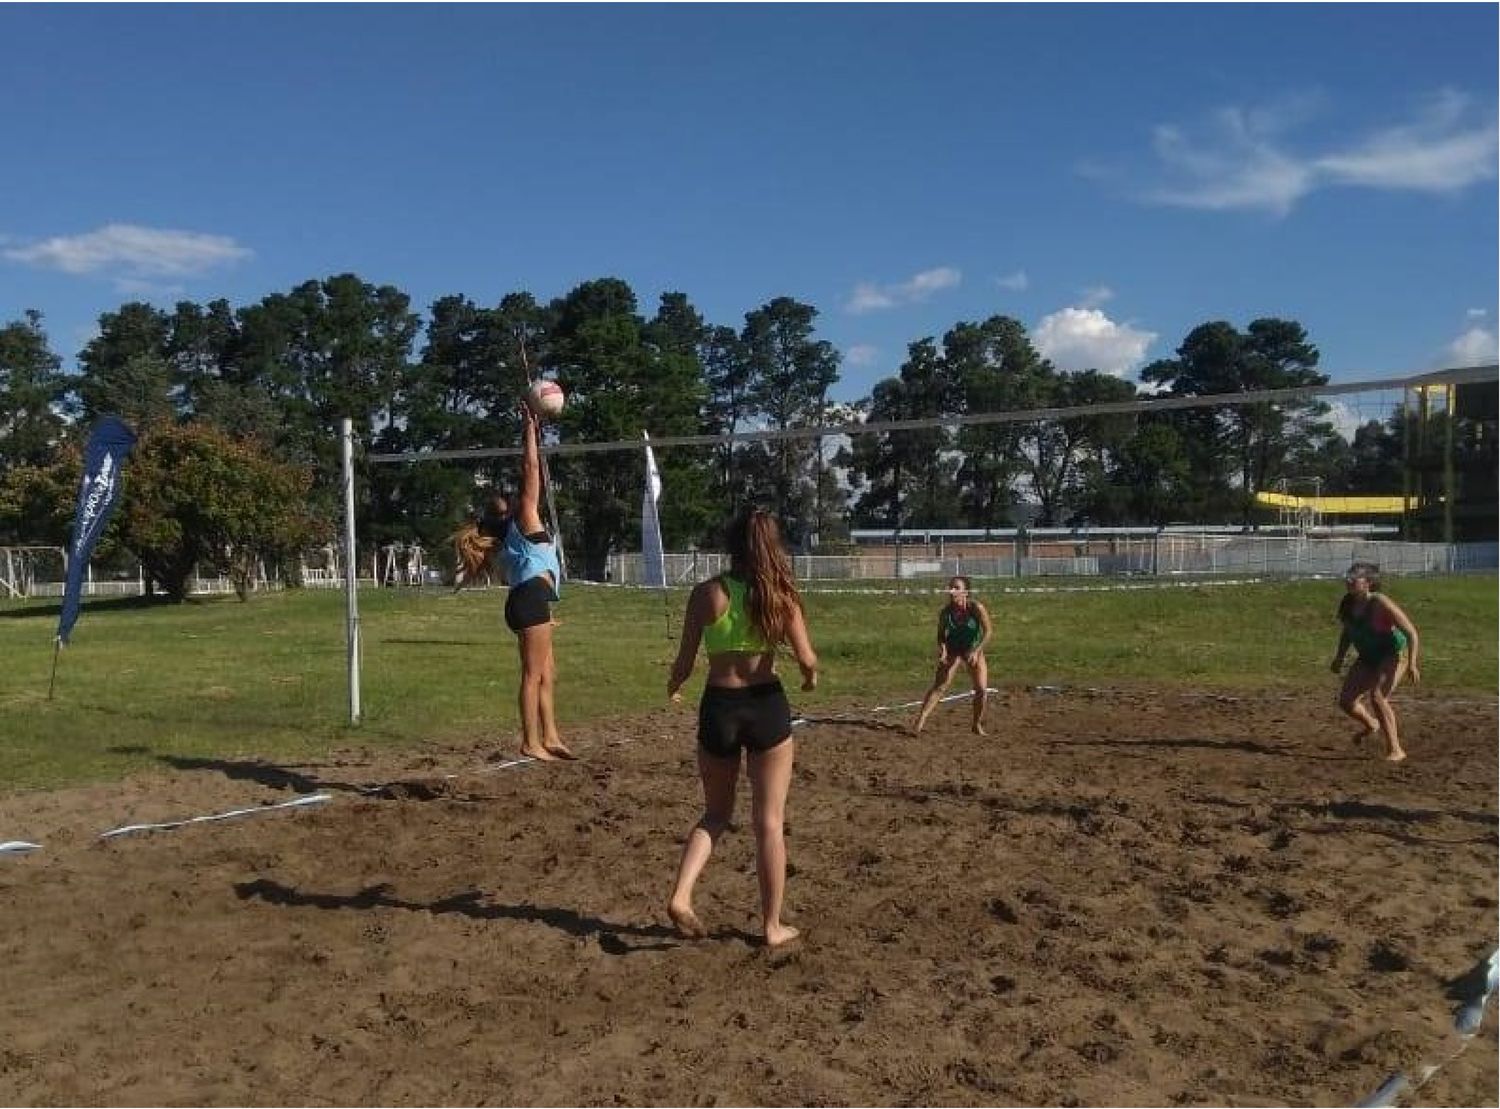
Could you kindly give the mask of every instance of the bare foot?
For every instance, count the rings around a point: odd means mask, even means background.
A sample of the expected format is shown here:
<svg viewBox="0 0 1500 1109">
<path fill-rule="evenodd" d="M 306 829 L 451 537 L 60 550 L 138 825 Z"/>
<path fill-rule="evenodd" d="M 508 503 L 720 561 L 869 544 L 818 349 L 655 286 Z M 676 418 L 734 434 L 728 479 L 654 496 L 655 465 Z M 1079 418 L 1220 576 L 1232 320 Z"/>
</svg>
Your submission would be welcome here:
<svg viewBox="0 0 1500 1109">
<path fill-rule="evenodd" d="M 765 932 L 765 943 L 767 947 L 773 949 L 785 946 L 798 938 L 800 934 L 799 929 L 785 925 L 778 925 L 771 928 L 767 928 Z"/>
<path fill-rule="evenodd" d="M 520 751 L 521 757 L 541 761 L 559 761 L 559 757 L 551 751 L 545 747 L 530 747 L 523 745 Z"/>
<path fill-rule="evenodd" d="M 988 733 L 981 723 L 975 723 L 972 727 L 974 734 L 981 736 L 987 736 Z"/>
<path fill-rule="evenodd" d="M 1407 756 L 1404 750 L 1398 749 L 1388 753 L 1385 757 L 1385 761 L 1389 761 L 1395 763 L 1405 760 Z"/>
<path fill-rule="evenodd" d="M 580 757 L 575 754 L 565 745 L 559 739 L 551 743 L 544 745 L 544 749 L 557 759 L 568 761 L 575 761 Z"/>
<path fill-rule="evenodd" d="M 668 914 L 679 934 L 685 938 L 694 939 L 706 938 L 707 933 L 706 929 L 691 907 L 685 907 L 669 904 L 668 909 Z"/>
</svg>

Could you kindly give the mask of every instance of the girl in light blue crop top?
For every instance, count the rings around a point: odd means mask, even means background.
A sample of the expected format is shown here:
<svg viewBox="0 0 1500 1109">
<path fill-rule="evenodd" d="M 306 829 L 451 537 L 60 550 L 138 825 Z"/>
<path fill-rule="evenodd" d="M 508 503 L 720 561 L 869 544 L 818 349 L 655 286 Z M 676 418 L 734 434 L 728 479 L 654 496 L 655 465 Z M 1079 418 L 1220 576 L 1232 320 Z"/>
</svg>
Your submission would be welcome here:
<svg viewBox="0 0 1500 1109">
<path fill-rule="evenodd" d="M 553 647 L 554 623 L 549 605 L 559 599 L 562 574 L 557 545 L 542 526 L 540 514 L 540 435 L 537 417 L 523 405 L 523 443 L 520 490 L 513 505 L 498 495 L 494 500 L 494 513 L 484 530 L 501 540 L 500 554 L 507 577 L 508 588 L 504 614 L 507 626 L 516 634 L 521 667 L 519 698 L 522 734 L 521 755 L 540 761 L 570 760 L 575 757 L 559 737 L 554 706 L 556 663 Z"/>
<path fill-rule="evenodd" d="M 501 550 L 507 583 L 513 588 L 544 574 L 550 575 L 549 589 L 551 601 L 560 600 L 561 565 L 556 546 L 544 530 L 529 535 L 523 534 L 514 518 L 509 523 Z"/>
</svg>

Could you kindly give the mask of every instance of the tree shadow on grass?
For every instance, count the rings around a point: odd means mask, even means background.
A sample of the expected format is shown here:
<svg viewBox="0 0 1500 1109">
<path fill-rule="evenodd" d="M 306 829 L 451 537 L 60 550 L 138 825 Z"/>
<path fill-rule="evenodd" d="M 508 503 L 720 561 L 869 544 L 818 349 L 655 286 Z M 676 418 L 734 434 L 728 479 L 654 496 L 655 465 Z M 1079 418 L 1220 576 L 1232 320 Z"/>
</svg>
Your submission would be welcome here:
<svg viewBox="0 0 1500 1109">
<path fill-rule="evenodd" d="M 90 613 L 143 610 L 168 607 L 203 606 L 231 601 L 239 603 L 234 594 L 220 595 L 190 596 L 177 603 L 164 596 L 131 596 L 84 599 L 81 612 L 84 617 Z M 59 599 L 56 603 L 40 604 L 22 604 L 15 607 L 0 608 L 0 619 L 26 620 L 31 619 L 57 619 L 61 613 L 62 605 Z"/>
<path fill-rule="evenodd" d="M 202 713 L 162 713 L 99 703 L 78 702 L 74 707 L 88 712 L 163 725 L 208 724 L 225 731 L 246 732 L 274 731 L 303 734 L 306 730 L 306 722 L 283 718 L 258 718 L 248 713 L 244 706 L 231 703 L 205 701 L 204 704 L 215 704 L 227 714 L 222 716 L 209 711 Z M 357 733 L 361 739 L 389 741 L 396 743 L 408 742 L 421 737 L 366 722 L 358 726 Z M 116 748 L 111 751 L 118 754 L 149 753 L 149 747 L 138 751 Z M 345 727 L 341 724 L 337 730 L 330 725 L 327 733 L 334 737 Z"/>
<path fill-rule="evenodd" d="M 468 647 L 482 647 L 491 650 L 495 645 L 492 641 L 447 639 L 392 638 L 381 638 L 374 641 L 383 644 L 407 646 Z"/>
<path fill-rule="evenodd" d="M 544 924 L 578 938 L 596 937 L 602 950 L 611 955 L 626 955 L 642 951 L 669 950 L 681 946 L 682 941 L 673 929 L 659 924 L 643 925 L 611 922 L 569 909 L 487 903 L 479 890 L 471 890 L 427 903 L 395 897 L 388 883 L 377 884 L 348 895 L 306 892 L 266 878 L 234 885 L 235 894 L 242 900 L 260 900 L 273 905 L 310 907 L 325 910 L 358 910 L 393 909 L 437 915 L 456 914 L 476 920 L 514 920 Z M 754 945 L 758 939 L 734 928 L 714 931 L 712 938 L 741 940 Z M 648 941 L 655 940 L 664 942 L 627 942 L 627 937 Z"/>
</svg>

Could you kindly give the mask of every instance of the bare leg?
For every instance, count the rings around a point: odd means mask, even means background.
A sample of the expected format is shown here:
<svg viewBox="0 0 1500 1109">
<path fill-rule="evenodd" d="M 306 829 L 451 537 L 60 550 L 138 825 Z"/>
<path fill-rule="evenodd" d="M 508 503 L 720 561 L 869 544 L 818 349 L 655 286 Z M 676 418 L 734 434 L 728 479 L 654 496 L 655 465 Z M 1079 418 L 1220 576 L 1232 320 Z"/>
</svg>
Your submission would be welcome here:
<svg viewBox="0 0 1500 1109">
<path fill-rule="evenodd" d="M 925 696 L 912 730 L 915 735 L 921 733 L 930 715 L 949 686 L 959 661 L 958 657 L 952 656 L 945 662 L 938 662 L 932 686 Z"/>
<path fill-rule="evenodd" d="M 974 733 L 982 736 L 987 734 L 983 726 L 983 718 L 986 710 L 988 697 L 987 678 L 987 662 L 982 652 L 977 653 L 973 661 L 967 664 L 973 687 L 973 706 L 972 729 Z"/>
<path fill-rule="evenodd" d="M 669 900 L 668 913 L 680 934 L 690 938 L 699 938 L 707 933 L 694 911 L 692 902 L 694 887 L 712 852 L 714 845 L 727 827 L 733 813 L 739 761 L 709 755 L 699 749 L 698 763 L 704 796 L 704 814 L 690 832 L 684 846 L 673 891 Z"/>
<path fill-rule="evenodd" d="M 549 624 L 548 646 L 539 693 L 539 720 L 543 745 L 548 752 L 561 759 L 572 760 L 578 758 L 563 742 L 559 735 L 555 717 L 554 696 L 556 681 L 556 670 L 555 651 L 552 645 Z"/>
<path fill-rule="evenodd" d="M 799 930 L 782 923 L 781 918 L 786 875 L 786 854 L 784 836 L 785 803 L 791 779 L 795 753 L 795 740 L 790 738 L 767 751 L 749 753 L 748 758 L 748 774 L 752 789 L 752 807 L 764 937 L 768 947 L 780 946 L 796 938 Z"/>
<path fill-rule="evenodd" d="M 543 741 L 541 710 L 541 691 L 546 661 L 551 649 L 551 629 L 549 625 L 540 625 L 522 629 L 517 636 L 521 662 L 521 674 L 518 701 L 522 730 L 521 755 L 542 761 L 557 761 L 557 756 L 547 749 Z"/>
<path fill-rule="evenodd" d="M 1397 718 L 1390 700 L 1390 695 L 1403 674 L 1406 665 L 1401 655 L 1385 660 L 1377 673 L 1375 686 L 1370 693 L 1370 699 L 1383 727 L 1387 744 L 1386 761 L 1402 762 L 1407 756 L 1400 742 Z"/>
<path fill-rule="evenodd" d="M 1378 681 L 1378 673 L 1362 662 L 1356 661 L 1349 669 L 1340 693 L 1339 706 L 1345 713 L 1362 725 L 1362 731 L 1355 736 L 1356 742 L 1377 733 L 1382 724 L 1363 703 L 1363 698 L 1373 690 Z"/>
</svg>

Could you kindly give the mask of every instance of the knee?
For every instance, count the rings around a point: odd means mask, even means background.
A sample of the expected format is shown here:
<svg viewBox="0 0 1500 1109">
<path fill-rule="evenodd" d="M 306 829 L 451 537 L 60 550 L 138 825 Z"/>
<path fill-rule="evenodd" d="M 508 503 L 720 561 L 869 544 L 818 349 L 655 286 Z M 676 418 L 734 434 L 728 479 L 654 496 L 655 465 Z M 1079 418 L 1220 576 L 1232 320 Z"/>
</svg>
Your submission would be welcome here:
<svg viewBox="0 0 1500 1109">
<path fill-rule="evenodd" d="M 698 822 L 698 827 L 705 831 L 713 841 L 717 841 L 729 827 L 732 813 L 715 813 L 705 812 Z"/>
<path fill-rule="evenodd" d="M 757 840 L 762 842 L 781 837 L 784 829 L 784 814 L 780 811 L 765 811 L 756 813 L 754 817 L 754 833 Z"/>
</svg>

